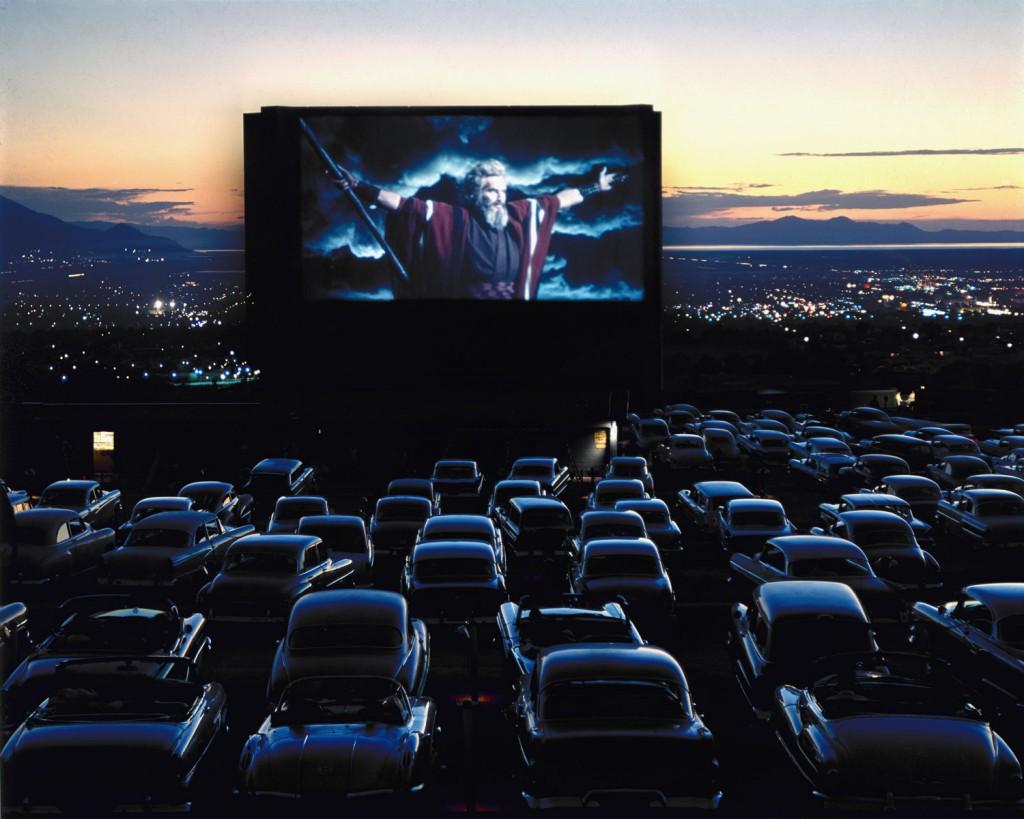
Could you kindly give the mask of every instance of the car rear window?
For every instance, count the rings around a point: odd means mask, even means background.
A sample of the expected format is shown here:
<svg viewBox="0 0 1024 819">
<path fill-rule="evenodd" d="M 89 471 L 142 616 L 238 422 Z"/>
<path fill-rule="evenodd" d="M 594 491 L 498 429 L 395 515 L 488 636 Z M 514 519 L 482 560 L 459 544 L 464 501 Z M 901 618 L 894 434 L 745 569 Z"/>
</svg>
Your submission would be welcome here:
<svg viewBox="0 0 1024 819">
<path fill-rule="evenodd" d="M 613 538 L 624 537 L 629 538 L 645 536 L 645 531 L 643 526 L 625 523 L 615 523 L 611 524 L 602 524 L 586 526 L 584 533 L 585 539 Z"/>
<path fill-rule="evenodd" d="M 805 579 L 824 579 L 848 577 L 867 577 L 872 573 L 867 563 L 862 560 L 853 558 L 809 558 L 790 563 L 789 575 L 794 578 Z"/>
<path fill-rule="evenodd" d="M 429 509 L 425 505 L 415 504 L 383 504 L 378 509 L 376 517 L 379 522 L 424 522 L 429 516 Z"/>
<path fill-rule="evenodd" d="M 362 529 L 356 526 L 340 526 L 309 524 L 302 526 L 302 534 L 320 537 L 329 551 L 354 554 L 364 554 L 367 550 L 367 544 L 365 535 Z"/>
<path fill-rule="evenodd" d="M 659 562 L 653 555 L 639 554 L 615 554 L 611 555 L 596 555 L 588 558 L 585 566 L 584 575 L 588 577 L 611 576 L 657 576 L 661 574 Z"/>
<path fill-rule="evenodd" d="M 1015 499 L 1000 499 L 983 501 L 978 503 L 978 513 L 985 517 L 1010 516 L 1024 516 L 1024 501 L 1020 501 Z"/>
<path fill-rule="evenodd" d="M 326 510 L 324 504 L 313 502 L 290 502 L 288 503 L 282 503 L 277 509 L 274 516 L 278 520 L 297 520 L 305 516 L 324 514 Z"/>
<path fill-rule="evenodd" d="M 303 627 L 291 632 L 288 639 L 289 648 L 295 650 L 322 650 L 359 648 L 390 649 L 402 647 L 402 634 L 400 630 L 392 626 L 357 623 L 342 623 Z"/>
<path fill-rule="evenodd" d="M 658 682 L 611 680 L 582 680 L 555 684 L 545 689 L 541 710 L 541 718 L 545 720 L 648 720 L 685 719 L 689 717 L 687 702 L 678 691 Z"/>
<path fill-rule="evenodd" d="M 438 465 L 434 471 L 434 476 L 438 478 L 447 479 L 471 479 L 475 477 L 475 471 L 471 466 L 465 465 L 448 465 L 442 466 Z"/>
<path fill-rule="evenodd" d="M 295 574 L 297 569 L 297 562 L 294 554 L 257 551 L 250 552 L 237 550 L 229 553 L 224 568 L 226 572 L 238 573 Z"/>
<path fill-rule="evenodd" d="M 552 528 L 567 529 L 572 527 L 572 522 L 570 514 L 567 509 L 543 509 L 539 510 L 531 510 L 528 516 L 524 516 L 522 525 L 534 528 Z"/>
<path fill-rule="evenodd" d="M 423 580 L 491 580 L 494 576 L 494 565 L 490 561 L 474 558 L 451 557 L 453 558 L 434 559 L 417 561 L 414 570 L 415 578 Z"/>
<path fill-rule="evenodd" d="M 125 545 L 132 547 L 145 547 L 182 548 L 190 544 L 190 536 L 188 532 L 175 529 L 165 529 L 149 528 L 143 529 L 135 528 L 130 533 Z"/>
<path fill-rule="evenodd" d="M 910 486 L 906 487 L 902 487 L 893 490 L 893 493 L 908 501 L 923 500 L 937 500 L 940 495 L 940 489 L 927 486 Z"/>
<path fill-rule="evenodd" d="M 57 489 L 47 489 L 42 495 L 39 502 L 39 506 L 46 507 L 77 509 L 83 508 L 85 504 L 85 492 L 81 489 L 59 488 Z"/>
<path fill-rule="evenodd" d="M 783 516 L 777 512 L 771 511 L 755 511 L 747 512 L 735 512 L 730 519 L 731 525 L 737 528 L 781 528 L 783 525 Z"/>
</svg>

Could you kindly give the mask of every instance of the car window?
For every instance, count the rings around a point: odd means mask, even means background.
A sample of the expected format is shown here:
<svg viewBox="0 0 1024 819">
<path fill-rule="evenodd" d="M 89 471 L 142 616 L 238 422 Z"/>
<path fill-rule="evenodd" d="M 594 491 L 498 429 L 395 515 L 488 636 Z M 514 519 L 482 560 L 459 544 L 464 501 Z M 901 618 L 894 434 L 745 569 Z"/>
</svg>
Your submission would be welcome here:
<svg viewBox="0 0 1024 819">
<path fill-rule="evenodd" d="M 768 566 L 781 572 L 785 571 L 785 558 L 781 551 L 777 548 L 769 548 L 763 554 L 762 561 Z"/>
<path fill-rule="evenodd" d="M 82 521 L 76 520 L 72 520 L 67 522 L 68 535 L 72 537 L 79 535 L 85 531 L 85 526 Z"/>
<path fill-rule="evenodd" d="M 56 536 L 56 542 L 60 543 L 70 538 L 70 532 L 68 524 L 64 523 L 58 528 Z"/>
<path fill-rule="evenodd" d="M 990 609 L 979 601 L 973 600 L 964 600 L 958 607 L 955 616 L 961 621 L 980 630 L 987 634 L 991 634 L 993 618 Z"/>
</svg>

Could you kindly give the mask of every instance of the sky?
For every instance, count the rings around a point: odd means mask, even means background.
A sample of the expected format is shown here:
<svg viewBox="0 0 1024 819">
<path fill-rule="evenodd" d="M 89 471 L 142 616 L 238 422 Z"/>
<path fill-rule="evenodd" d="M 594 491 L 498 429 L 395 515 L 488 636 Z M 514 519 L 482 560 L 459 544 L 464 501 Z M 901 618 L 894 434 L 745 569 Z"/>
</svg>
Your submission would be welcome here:
<svg viewBox="0 0 1024 819">
<path fill-rule="evenodd" d="M 448 0 L 273 2 L 3 0 L 0 14 L 0 194 L 64 219 L 239 225 L 243 206 L 242 114 L 269 105 L 581 105 L 650 104 L 662 112 L 663 216 L 666 225 L 738 224 L 783 216 L 912 222 L 925 227 L 1024 228 L 1024 0 L 778 0 L 622 0 L 521 0 L 515 4 Z"/>
</svg>

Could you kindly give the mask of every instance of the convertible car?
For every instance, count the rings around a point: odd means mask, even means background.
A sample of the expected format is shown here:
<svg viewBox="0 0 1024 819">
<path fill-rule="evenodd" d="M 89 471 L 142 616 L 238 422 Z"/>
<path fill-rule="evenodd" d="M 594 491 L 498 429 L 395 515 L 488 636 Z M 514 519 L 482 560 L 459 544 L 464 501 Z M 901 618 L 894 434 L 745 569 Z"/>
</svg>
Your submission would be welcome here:
<svg viewBox="0 0 1024 819">
<path fill-rule="evenodd" d="M 339 799 L 385 799 L 422 791 L 431 769 L 437 710 L 432 699 L 418 697 L 410 698 L 400 684 L 389 677 L 339 677 L 321 676 L 302 679 L 288 684 L 271 714 L 244 745 L 239 764 L 239 791 L 243 796 L 263 801 L 288 800 L 288 812 L 294 811 L 295 799 L 319 808 L 317 815 L 339 812 Z"/>
<path fill-rule="evenodd" d="M 226 726 L 226 695 L 221 685 L 196 683 L 191 661 L 177 657 L 110 657 L 66 660 L 56 668 L 54 691 L 18 728 L 2 750 L 6 805 L 26 809 L 56 807 L 67 813 L 94 815 L 122 807 L 151 810 L 188 808 L 190 787 Z M 54 781 L 55 769 L 60 771 L 59 786 Z"/>
<path fill-rule="evenodd" d="M 518 740 L 525 767 L 525 800 L 530 807 L 550 808 L 587 806 L 623 809 L 628 803 L 638 807 L 717 807 L 720 797 L 718 767 L 713 738 L 691 702 L 687 680 L 675 659 L 660 649 L 643 646 L 596 645 L 583 647 L 558 647 L 542 652 L 527 683 L 523 685 L 513 706 Z"/>
<path fill-rule="evenodd" d="M 788 684 L 777 689 L 774 700 L 777 735 L 790 756 L 826 807 L 855 809 L 913 807 L 936 811 L 944 804 L 963 810 L 1018 807 L 1024 792 L 1021 767 L 1011 748 L 987 723 L 960 684 L 937 661 L 923 657 L 888 655 L 859 659 L 844 657 L 817 667 L 812 675 L 815 681 L 803 689 Z"/>
<path fill-rule="evenodd" d="M 273 663 L 267 693 L 268 702 L 276 703 L 288 684 L 302 678 L 321 675 L 376 676 L 393 678 L 416 697 L 423 693 L 429 666 L 429 636 L 425 625 L 421 620 L 410 617 L 406 600 L 399 594 L 386 591 L 348 589 L 315 593 L 300 599 L 292 609 L 285 638 L 279 643 Z"/>
</svg>

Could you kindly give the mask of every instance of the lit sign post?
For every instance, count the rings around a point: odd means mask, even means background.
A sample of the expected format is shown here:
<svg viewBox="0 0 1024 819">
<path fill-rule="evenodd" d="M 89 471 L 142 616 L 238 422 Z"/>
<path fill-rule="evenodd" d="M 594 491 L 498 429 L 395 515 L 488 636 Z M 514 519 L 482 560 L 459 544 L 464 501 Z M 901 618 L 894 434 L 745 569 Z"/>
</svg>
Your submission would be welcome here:
<svg viewBox="0 0 1024 819">
<path fill-rule="evenodd" d="M 112 478 L 114 470 L 115 433 L 111 431 L 93 431 L 93 472 L 96 479 L 101 480 Z"/>
</svg>

